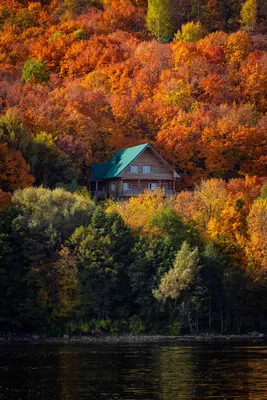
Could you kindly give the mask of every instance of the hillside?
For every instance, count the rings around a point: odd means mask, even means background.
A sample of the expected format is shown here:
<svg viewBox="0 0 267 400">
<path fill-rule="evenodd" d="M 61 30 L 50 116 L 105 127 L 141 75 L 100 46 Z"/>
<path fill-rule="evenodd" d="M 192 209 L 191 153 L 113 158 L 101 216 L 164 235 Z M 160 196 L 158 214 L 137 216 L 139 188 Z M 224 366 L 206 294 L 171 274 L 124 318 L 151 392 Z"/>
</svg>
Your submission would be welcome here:
<svg viewBox="0 0 267 400">
<path fill-rule="evenodd" d="M 264 30 L 267 12 L 265 6 L 258 4 L 256 26 L 238 31 L 242 2 L 227 2 L 227 14 L 220 1 L 213 3 L 203 0 L 197 14 L 194 0 L 185 0 L 178 16 L 174 6 L 168 10 L 168 21 L 160 21 L 168 35 L 168 43 L 159 43 L 148 30 L 146 20 L 148 13 L 146 1 L 130 0 L 83 1 L 75 0 L 34 2 L 7 0 L 0 7 L 0 108 L 1 116 L 0 125 L 1 159 L 7 150 L 13 160 L 22 156 L 30 168 L 25 172 L 34 176 L 36 186 L 42 184 L 52 188 L 59 184 L 66 185 L 76 179 L 82 186 L 88 181 L 88 167 L 91 162 L 104 162 L 115 150 L 150 141 L 168 161 L 184 175 L 187 188 L 202 178 L 218 177 L 227 179 L 247 175 L 266 176 L 267 82 L 267 40 Z M 16 185 L 5 182 L 4 191 L 14 190 Z M 166 32 L 162 30 L 161 41 L 166 41 Z M 153 28 L 156 21 L 152 19 L 149 26 Z M 182 26 L 192 19 L 197 22 Z M 160 0 L 164 7 L 169 1 Z M 23 180 L 16 187 L 23 187 Z"/>
<path fill-rule="evenodd" d="M 43 0 L 39 3 L 25 0 L 4 0 L 0 6 L 0 321 L 3 334 L 34 332 L 50 335 L 87 334 L 97 328 L 113 334 L 121 332 L 174 334 L 206 332 L 237 333 L 257 330 L 266 331 L 267 253 L 267 8 L 264 2 L 221 0 L 180 0 L 178 9 L 176 0 Z M 128 201 L 116 202 L 111 199 L 98 204 L 87 191 L 91 162 L 105 162 L 116 150 L 146 142 L 151 143 L 182 177 L 182 189 L 176 197 L 166 198 L 161 190 L 145 193 Z"/>
</svg>

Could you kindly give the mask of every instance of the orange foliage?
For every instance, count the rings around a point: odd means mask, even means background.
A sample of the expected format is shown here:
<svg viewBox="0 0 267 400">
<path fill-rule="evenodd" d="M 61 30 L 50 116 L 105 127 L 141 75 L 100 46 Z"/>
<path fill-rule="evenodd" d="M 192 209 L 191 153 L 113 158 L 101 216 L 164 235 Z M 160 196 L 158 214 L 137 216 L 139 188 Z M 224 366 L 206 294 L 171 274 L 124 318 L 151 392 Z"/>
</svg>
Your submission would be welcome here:
<svg viewBox="0 0 267 400">
<path fill-rule="evenodd" d="M 31 186 L 34 181 L 33 176 L 29 174 L 30 167 L 25 161 L 20 152 L 15 150 L 9 149 L 7 143 L 0 143 L 0 187 L 6 191 L 13 191 L 17 189 L 21 189 L 26 187 Z"/>
<path fill-rule="evenodd" d="M 104 1 L 105 7 L 102 19 L 101 26 L 103 29 L 107 29 L 108 31 L 123 30 L 137 32 L 141 31 L 144 25 L 145 21 L 145 14 L 143 8 L 139 8 L 133 5 L 130 0 L 111 0 L 107 1 Z"/>
<path fill-rule="evenodd" d="M 149 140 L 173 166 L 184 176 L 188 188 L 203 178 L 236 178 L 245 174 L 263 176 L 267 174 L 266 122 L 263 117 L 267 109 L 267 69 L 266 42 L 263 35 L 251 38 L 243 29 L 231 34 L 219 31 L 209 34 L 197 42 L 176 41 L 169 44 L 161 44 L 149 37 L 145 27 L 146 2 L 142 0 L 105 0 L 88 7 L 79 3 L 55 0 L 42 3 L 26 1 L 6 0 L 5 5 L 8 10 L 7 22 L 1 19 L 0 42 L 0 112 L 4 112 L 9 108 L 15 108 L 29 131 L 45 130 L 55 137 L 69 135 L 88 149 L 85 159 L 87 164 L 91 161 L 104 161 L 116 149 Z M 25 61 L 31 58 L 42 59 L 50 73 L 49 85 L 41 87 L 22 82 L 21 70 Z M 4 12 L 1 4 L 0 12 Z"/>
<path fill-rule="evenodd" d="M 266 247 L 267 239 L 267 199 L 260 198 L 254 202 L 248 217 L 248 234 L 249 238 L 247 244 L 247 253 L 248 257 L 254 261 L 259 268 L 266 270 L 267 266 L 267 251 Z"/>
<path fill-rule="evenodd" d="M 196 188 L 194 192 L 182 192 L 178 194 L 174 207 L 186 223 L 193 223 L 200 233 L 204 240 L 215 243 L 231 255 L 233 263 L 237 265 L 247 265 L 249 259 L 254 260 L 257 265 L 265 265 L 267 258 L 265 258 L 266 240 L 266 235 L 265 222 L 267 209 L 263 200 L 258 199 L 263 182 L 260 178 L 246 176 L 245 179 L 232 179 L 227 183 L 220 179 L 211 179 L 203 182 Z"/>
<path fill-rule="evenodd" d="M 241 84 L 244 91 L 244 96 L 247 101 L 253 103 L 260 112 L 267 112 L 267 56 L 266 52 L 254 52 L 250 53 L 241 70 Z"/>
</svg>

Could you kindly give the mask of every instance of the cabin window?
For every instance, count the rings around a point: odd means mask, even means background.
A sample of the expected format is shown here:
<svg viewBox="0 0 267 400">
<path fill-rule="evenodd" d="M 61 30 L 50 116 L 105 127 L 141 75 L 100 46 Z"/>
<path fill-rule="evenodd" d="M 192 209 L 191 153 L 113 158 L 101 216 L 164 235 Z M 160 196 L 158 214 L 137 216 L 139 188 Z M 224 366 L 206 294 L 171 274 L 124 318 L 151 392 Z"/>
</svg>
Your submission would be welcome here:
<svg viewBox="0 0 267 400">
<path fill-rule="evenodd" d="M 152 165 L 143 165 L 142 168 L 142 173 L 154 173 L 154 166 Z"/>
<path fill-rule="evenodd" d="M 155 189 L 159 188 L 159 183 L 148 183 L 148 189 L 151 190 L 157 190 Z"/>
<path fill-rule="evenodd" d="M 138 173 L 138 165 L 131 165 L 127 167 L 126 171 L 132 173 Z"/>
<path fill-rule="evenodd" d="M 126 191 L 131 190 L 131 184 L 127 182 L 124 182 L 123 185 L 123 190 Z"/>
<path fill-rule="evenodd" d="M 112 181 L 114 182 L 111 182 L 111 191 L 115 191 L 116 189 L 116 182 Z"/>
</svg>

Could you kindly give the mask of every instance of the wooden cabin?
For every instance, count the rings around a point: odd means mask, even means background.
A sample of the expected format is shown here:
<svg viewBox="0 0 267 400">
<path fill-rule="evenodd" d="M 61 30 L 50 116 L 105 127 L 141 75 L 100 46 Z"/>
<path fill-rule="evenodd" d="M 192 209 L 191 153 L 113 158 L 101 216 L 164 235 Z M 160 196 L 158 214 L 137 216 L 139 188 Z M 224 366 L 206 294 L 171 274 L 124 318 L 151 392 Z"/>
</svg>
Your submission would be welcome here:
<svg viewBox="0 0 267 400">
<path fill-rule="evenodd" d="M 101 164 L 93 163 L 91 166 L 90 189 L 93 196 L 100 198 L 112 197 L 117 198 L 125 198 L 137 195 L 147 190 L 154 190 L 159 188 L 163 188 L 166 195 L 171 195 L 176 193 L 176 182 L 181 179 L 177 172 L 170 166 L 150 144 L 146 143 L 141 145 L 132 147 L 122 150 L 116 152 L 112 158 L 105 163 Z"/>
</svg>

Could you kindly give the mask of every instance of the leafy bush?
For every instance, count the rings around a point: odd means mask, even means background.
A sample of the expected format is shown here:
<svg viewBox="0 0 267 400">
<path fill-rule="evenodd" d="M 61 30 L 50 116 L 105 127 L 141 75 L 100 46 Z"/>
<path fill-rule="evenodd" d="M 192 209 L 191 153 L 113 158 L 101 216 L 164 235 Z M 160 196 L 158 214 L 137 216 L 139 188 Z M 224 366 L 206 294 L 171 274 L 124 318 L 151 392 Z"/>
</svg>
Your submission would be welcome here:
<svg viewBox="0 0 267 400">
<path fill-rule="evenodd" d="M 145 329 L 145 327 L 143 323 L 140 318 L 136 315 L 132 317 L 131 316 L 129 326 L 131 333 L 135 334 L 133 335 L 138 335 L 144 333 Z"/>
<path fill-rule="evenodd" d="M 171 335 L 179 336 L 180 335 L 181 327 L 181 322 L 180 324 L 177 320 L 176 322 L 174 322 L 168 325 L 168 333 Z"/>
</svg>

